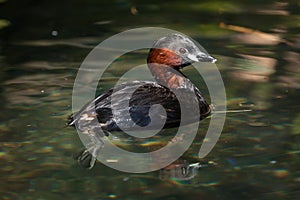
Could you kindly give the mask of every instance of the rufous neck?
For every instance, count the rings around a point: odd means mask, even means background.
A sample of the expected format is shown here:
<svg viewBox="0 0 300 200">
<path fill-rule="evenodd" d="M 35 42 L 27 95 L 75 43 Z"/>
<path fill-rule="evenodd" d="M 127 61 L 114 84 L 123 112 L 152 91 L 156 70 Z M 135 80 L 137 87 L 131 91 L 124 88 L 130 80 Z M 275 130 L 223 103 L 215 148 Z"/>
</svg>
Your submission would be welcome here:
<svg viewBox="0 0 300 200">
<path fill-rule="evenodd" d="M 148 56 L 147 63 L 150 70 L 157 82 L 169 88 L 177 89 L 180 88 L 186 87 L 186 82 L 188 79 L 179 71 L 179 67 L 182 62 L 182 58 L 172 51 L 167 49 L 151 49 Z"/>
<path fill-rule="evenodd" d="M 183 74 L 169 66 L 161 64 L 152 63 L 148 63 L 148 66 L 153 76 L 158 83 L 167 87 L 170 88 L 176 89 L 184 87 L 184 79 L 186 79 Z"/>
</svg>

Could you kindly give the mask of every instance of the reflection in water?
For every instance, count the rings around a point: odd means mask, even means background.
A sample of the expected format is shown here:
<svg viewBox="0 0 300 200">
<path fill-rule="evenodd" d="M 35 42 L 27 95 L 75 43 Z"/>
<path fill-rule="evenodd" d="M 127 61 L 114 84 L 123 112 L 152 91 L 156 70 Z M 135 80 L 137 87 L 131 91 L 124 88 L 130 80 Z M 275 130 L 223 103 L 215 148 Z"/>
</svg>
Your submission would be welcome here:
<svg viewBox="0 0 300 200">
<path fill-rule="evenodd" d="M 60 199 L 65 198 L 80 199 L 205 199 L 297 199 L 300 195 L 299 184 L 300 148 L 299 144 L 300 128 L 299 92 L 300 86 L 299 67 L 300 63 L 299 6 L 296 1 L 277 2 L 271 1 L 222 1 L 174 1 L 170 2 L 154 1 L 144 1 L 132 2 L 127 0 L 115 1 L 72 1 L 72 5 L 65 2 L 45 1 L 18 1 L 8 0 L 0 5 L 1 14 L 0 25 L 0 90 L 1 111 L 0 116 L 0 174 L 1 178 L 0 187 L 1 199 Z M 200 168 L 190 163 L 204 163 L 196 157 L 207 124 L 201 124 L 200 130 L 191 147 L 182 159 L 186 162 L 158 172 L 143 174 L 125 174 L 108 168 L 99 163 L 93 171 L 82 170 L 72 158 L 73 152 L 82 148 L 82 144 L 72 129 L 65 128 L 65 119 L 70 111 L 72 88 L 78 67 L 90 50 L 105 38 L 123 30 L 144 26 L 159 26 L 176 29 L 198 40 L 218 57 L 218 66 L 224 79 L 228 100 L 228 108 L 232 110 L 251 108 L 252 112 L 228 113 L 223 133 L 214 149 L 204 160 L 213 160 L 217 165 Z M 126 63 L 128 54 L 114 64 L 99 85 L 99 93 L 113 85 L 118 77 L 127 71 L 133 63 Z M 187 74 L 199 88 L 204 88 L 192 69 L 185 69 Z M 140 148 L 139 145 L 128 145 L 135 141 L 123 141 L 133 151 Z M 146 146 L 157 144 L 155 140 L 140 144 Z M 146 55 L 134 55 L 138 60 Z"/>
<path fill-rule="evenodd" d="M 270 75 L 272 75 L 275 71 L 275 67 L 277 62 L 275 59 L 264 57 L 254 56 L 248 55 L 240 54 L 238 55 L 245 59 L 241 59 L 237 60 L 240 62 L 236 63 L 236 67 L 237 69 L 232 71 L 231 74 L 232 78 L 237 79 L 245 80 L 248 81 L 263 82 L 267 82 L 269 79 Z"/>
<path fill-rule="evenodd" d="M 290 12 L 287 10 L 289 5 L 287 2 L 275 2 L 271 4 L 266 6 L 266 7 L 262 9 L 258 9 L 257 12 L 258 14 L 269 15 L 283 15 L 285 16 L 290 15 Z"/>
<path fill-rule="evenodd" d="M 220 27 L 235 31 L 240 32 L 240 34 L 236 34 L 232 36 L 232 40 L 236 41 L 240 43 L 246 44 L 263 45 L 276 45 L 280 43 L 285 41 L 278 35 L 274 34 L 266 33 L 248 28 L 232 25 L 227 25 L 222 22 L 221 24 L 220 22 Z"/>
<path fill-rule="evenodd" d="M 37 40 L 27 41 L 17 42 L 16 45 L 29 46 L 46 47 L 60 45 L 65 46 L 69 46 L 81 48 L 86 48 L 91 49 L 95 46 L 93 45 L 88 45 L 90 44 L 94 44 L 98 42 L 99 40 L 99 38 L 86 37 L 83 37 L 79 38 L 62 39 L 50 40 Z M 53 32 L 52 30 L 52 34 L 53 36 Z"/>
<path fill-rule="evenodd" d="M 205 167 L 210 167 L 217 164 L 212 161 L 211 161 L 205 164 L 204 163 L 202 164 L 198 162 L 196 163 L 187 163 L 187 161 L 178 160 L 170 165 L 160 170 L 159 178 L 162 180 L 173 179 L 171 180 L 180 181 L 185 181 L 193 179 L 197 174 L 199 169 Z"/>
</svg>

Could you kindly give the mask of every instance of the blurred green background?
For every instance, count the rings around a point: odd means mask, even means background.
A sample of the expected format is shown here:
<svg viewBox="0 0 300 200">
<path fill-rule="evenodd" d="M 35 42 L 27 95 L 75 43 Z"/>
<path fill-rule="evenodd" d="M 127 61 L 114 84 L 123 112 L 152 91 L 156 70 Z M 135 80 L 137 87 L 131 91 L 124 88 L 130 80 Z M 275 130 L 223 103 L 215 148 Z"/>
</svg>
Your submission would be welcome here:
<svg viewBox="0 0 300 200">
<path fill-rule="evenodd" d="M 300 0 L 283 1 L 233 0 L 224 1 L 216 0 L 161 1 L 127 0 L 46 1 L 42 0 L 0 0 L 0 164 L 0 198 L 4 200 L 13 199 L 61 199 L 65 198 L 93 200 L 112 199 L 231 199 L 297 199 L 300 194 L 300 70 Z M 209 120 L 201 122 L 203 126 L 194 143 L 182 159 L 189 163 L 196 162 L 215 163 L 215 165 L 198 169 L 194 178 L 182 181 L 170 176 L 162 178 L 163 171 L 141 174 L 130 174 L 116 171 L 98 163 L 93 170 L 84 170 L 72 158 L 72 154 L 81 149 L 82 145 L 75 130 L 65 127 L 66 119 L 71 112 L 71 99 L 73 83 L 79 66 L 91 49 L 108 37 L 125 30 L 148 26 L 163 27 L 176 30 L 190 36 L 204 46 L 209 53 L 218 59 L 217 65 L 222 75 L 226 88 L 228 110 L 251 109 L 252 112 L 228 113 L 224 130 L 217 144 L 209 155 L 200 161 L 196 155 L 201 144 L 201 132 L 207 127 Z M 122 58 L 110 68 L 99 89 L 99 93 L 114 85 L 119 76 L 134 64 L 126 62 L 126 58 L 134 56 L 141 61 L 145 60 L 147 52 L 141 52 Z M 205 88 L 194 74 L 192 69 L 185 69 L 184 73 L 206 94 Z M 123 146 L 130 146 L 131 142 L 124 139 Z"/>
</svg>

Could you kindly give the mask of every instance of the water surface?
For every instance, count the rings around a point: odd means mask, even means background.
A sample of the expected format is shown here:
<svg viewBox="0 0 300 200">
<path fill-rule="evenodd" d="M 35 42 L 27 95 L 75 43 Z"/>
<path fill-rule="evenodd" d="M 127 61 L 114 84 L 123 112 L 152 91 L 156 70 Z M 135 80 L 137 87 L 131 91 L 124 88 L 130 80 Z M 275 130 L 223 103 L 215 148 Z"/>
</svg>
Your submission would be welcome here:
<svg viewBox="0 0 300 200">
<path fill-rule="evenodd" d="M 2 0 L 0 6 L 0 99 L 1 103 L 0 122 L 0 193 L 1 199 L 60 199 L 64 198 L 79 199 L 225 199 L 296 199 L 300 194 L 300 156 L 300 110 L 299 106 L 300 68 L 299 2 L 292 0 L 283 2 L 271 1 L 211 1 L 128 1 L 124 0 L 108 1 L 29 1 Z M 154 26 L 174 29 L 190 36 L 203 45 L 218 61 L 217 65 L 222 75 L 226 88 L 228 110 L 251 109 L 252 112 L 228 113 L 225 126 L 219 141 L 210 154 L 200 161 L 196 156 L 202 140 L 201 131 L 207 127 L 209 120 L 201 122 L 200 132 L 189 150 L 182 159 L 189 163 L 198 162 L 215 164 L 199 169 L 193 179 L 180 181 L 158 172 L 139 174 L 130 174 L 116 171 L 98 163 L 93 170 L 82 169 L 72 158 L 72 153 L 81 149 L 82 145 L 75 130 L 65 126 L 66 119 L 71 112 L 71 99 L 73 83 L 79 66 L 91 49 L 108 37 L 125 30 L 146 26 Z M 143 51 L 127 56 L 112 65 L 101 82 L 98 93 L 110 87 L 134 64 L 126 61 L 136 57 L 137 62 L 142 62 L 148 52 Z M 183 71 L 207 95 L 206 87 L 195 74 L 192 67 Z M 135 149 L 129 145 L 133 141 L 123 141 L 124 148 Z"/>
</svg>

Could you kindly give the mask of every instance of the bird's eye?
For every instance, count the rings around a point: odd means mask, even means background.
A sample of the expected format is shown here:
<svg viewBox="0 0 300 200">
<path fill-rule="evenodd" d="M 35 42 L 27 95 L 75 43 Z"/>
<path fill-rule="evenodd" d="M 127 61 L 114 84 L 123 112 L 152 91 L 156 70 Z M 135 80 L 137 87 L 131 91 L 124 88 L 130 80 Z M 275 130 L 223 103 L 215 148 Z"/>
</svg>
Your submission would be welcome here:
<svg viewBox="0 0 300 200">
<path fill-rule="evenodd" d="M 163 53 L 159 53 L 160 58 L 161 57 L 165 57 L 166 55 Z"/>
<path fill-rule="evenodd" d="M 187 49 L 183 48 L 180 48 L 179 51 L 179 53 L 183 54 L 187 53 Z"/>
</svg>

